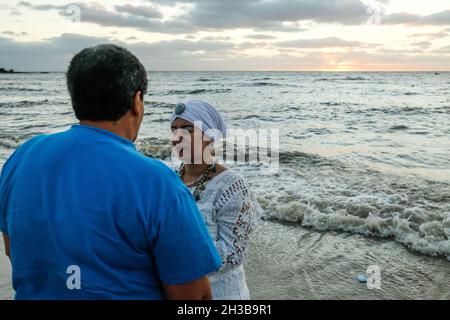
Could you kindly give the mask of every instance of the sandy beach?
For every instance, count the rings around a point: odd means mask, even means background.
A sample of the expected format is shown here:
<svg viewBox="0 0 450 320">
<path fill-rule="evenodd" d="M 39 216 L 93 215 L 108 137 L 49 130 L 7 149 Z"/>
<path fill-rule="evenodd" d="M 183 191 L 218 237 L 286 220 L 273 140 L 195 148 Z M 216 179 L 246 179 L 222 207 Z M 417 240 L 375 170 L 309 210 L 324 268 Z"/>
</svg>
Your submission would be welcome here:
<svg viewBox="0 0 450 320">
<path fill-rule="evenodd" d="M 0 240 L 0 300 L 7 300 L 12 299 L 13 293 L 11 279 L 11 267 L 10 262 L 8 258 L 4 253 L 4 245 L 3 240 Z"/>
<path fill-rule="evenodd" d="M 249 285 L 254 299 L 450 299 L 450 261 L 450 178 L 449 107 L 448 88 L 450 73 L 442 73 L 439 77 L 429 73 L 363 73 L 205 72 L 152 72 L 152 91 L 146 102 L 146 111 L 137 146 L 143 154 L 166 162 L 170 160 L 170 134 L 168 120 L 178 101 L 201 99 L 214 103 L 223 113 L 231 128 L 280 129 L 279 170 L 273 170 L 267 165 L 240 163 L 229 165 L 245 178 L 263 207 L 265 221 L 254 235 L 246 264 Z M 9 88 L 0 97 L 0 166 L 21 143 L 39 134 L 66 131 L 75 121 L 63 74 L 49 74 L 1 75 L 0 85 Z M 7 257 L 0 253 L 0 299 L 12 298 L 11 271 Z M 381 268 L 381 290 L 368 290 L 367 286 L 356 281 L 355 276 L 364 274 L 371 264 Z"/>
<path fill-rule="evenodd" d="M 318 232 L 291 224 L 264 222 L 254 234 L 245 266 L 252 299 L 289 300 L 320 299 L 368 299 L 450 299 L 448 280 L 450 276 L 449 262 L 443 258 L 435 258 L 410 252 L 401 245 L 387 240 L 369 239 L 359 235 L 333 232 Z M 11 269 L 7 256 L 0 255 L 0 299 L 11 299 L 13 294 L 11 284 Z M 360 274 L 364 274 L 369 265 L 379 265 L 381 269 L 381 290 L 369 290 L 366 285 L 358 282 L 355 277 Z M 3 253 L 3 243 L 0 249 Z"/>
<path fill-rule="evenodd" d="M 332 232 L 318 232 L 292 224 L 288 225 L 270 222 L 264 222 L 254 235 L 248 258 L 245 266 L 252 299 L 331 299 L 335 300 L 346 299 L 366 300 L 379 299 L 450 299 L 450 293 L 448 281 L 450 274 L 449 262 L 443 258 L 435 258 L 411 252 L 399 244 L 388 240 L 366 238 L 360 235 Z M 358 282 L 356 276 L 365 272 L 369 265 L 378 265 L 381 270 L 381 290 L 369 290 L 366 285 Z"/>
</svg>

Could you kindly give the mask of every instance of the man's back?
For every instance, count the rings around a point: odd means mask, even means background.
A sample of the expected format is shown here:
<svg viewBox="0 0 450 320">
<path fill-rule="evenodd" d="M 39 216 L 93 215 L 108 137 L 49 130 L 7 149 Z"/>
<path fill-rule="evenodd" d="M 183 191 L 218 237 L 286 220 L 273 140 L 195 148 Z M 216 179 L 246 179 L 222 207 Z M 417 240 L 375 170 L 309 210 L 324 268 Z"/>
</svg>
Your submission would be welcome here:
<svg viewBox="0 0 450 320">
<path fill-rule="evenodd" d="M 78 125 L 63 133 L 37 137 L 24 144 L 5 164 L 0 182 L 0 229 L 11 238 L 11 257 L 13 268 L 13 283 L 17 299 L 163 299 L 162 283 L 169 284 L 187 283 L 217 269 L 221 264 L 191 196 L 174 174 L 159 161 L 148 159 L 138 153 L 130 141 L 108 131 L 88 126 Z"/>
</svg>

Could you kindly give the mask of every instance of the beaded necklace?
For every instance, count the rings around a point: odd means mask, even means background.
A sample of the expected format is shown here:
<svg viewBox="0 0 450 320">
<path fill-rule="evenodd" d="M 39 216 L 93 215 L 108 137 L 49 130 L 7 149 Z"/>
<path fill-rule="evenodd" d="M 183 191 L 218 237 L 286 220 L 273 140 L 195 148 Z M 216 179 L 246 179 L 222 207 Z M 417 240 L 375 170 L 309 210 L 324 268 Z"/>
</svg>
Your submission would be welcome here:
<svg viewBox="0 0 450 320">
<path fill-rule="evenodd" d="M 190 186 L 195 188 L 193 195 L 196 201 L 200 201 L 200 195 L 204 190 L 208 181 L 213 177 L 209 175 L 213 172 L 213 176 L 216 171 L 216 164 L 218 163 L 213 163 L 209 165 L 208 165 L 206 169 Z M 185 167 L 184 162 L 181 166 L 179 172 L 178 170 L 178 175 L 182 181 L 185 171 Z"/>
</svg>

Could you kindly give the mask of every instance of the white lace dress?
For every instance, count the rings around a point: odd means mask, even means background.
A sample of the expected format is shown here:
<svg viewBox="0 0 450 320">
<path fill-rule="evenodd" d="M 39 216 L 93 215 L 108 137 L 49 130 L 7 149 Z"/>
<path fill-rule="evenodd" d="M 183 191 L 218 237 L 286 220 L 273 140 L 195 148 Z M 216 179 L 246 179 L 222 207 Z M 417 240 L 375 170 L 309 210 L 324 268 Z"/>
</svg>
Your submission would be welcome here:
<svg viewBox="0 0 450 320">
<path fill-rule="evenodd" d="M 206 185 L 205 189 L 201 194 L 197 204 L 203 216 L 209 231 L 221 256 L 223 264 L 219 271 L 209 275 L 214 300 L 249 300 L 250 296 L 246 281 L 245 272 L 243 266 L 243 261 L 246 254 L 251 232 L 257 227 L 263 210 L 241 176 L 229 169 L 211 179 Z M 195 186 L 189 190 L 195 192 Z"/>
</svg>

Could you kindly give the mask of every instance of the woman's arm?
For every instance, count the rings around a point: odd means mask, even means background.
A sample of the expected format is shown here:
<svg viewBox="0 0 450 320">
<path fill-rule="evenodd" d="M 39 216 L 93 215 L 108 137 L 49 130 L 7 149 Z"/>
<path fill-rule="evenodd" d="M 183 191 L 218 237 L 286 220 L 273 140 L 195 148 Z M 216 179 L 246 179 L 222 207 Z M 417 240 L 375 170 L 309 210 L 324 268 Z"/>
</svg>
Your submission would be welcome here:
<svg viewBox="0 0 450 320">
<path fill-rule="evenodd" d="M 211 300 L 212 298 L 211 289 L 208 277 L 204 275 L 204 277 L 188 283 L 180 285 L 163 285 L 166 297 L 169 300 Z"/>
<path fill-rule="evenodd" d="M 4 242 L 5 249 L 5 253 L 8 257 L 9 259 L 10 257 L 10 244 L 9 237 L 7 235 L 3 234 L 2 233 Z"/>
<path fill-rule="evenodd" d="M 242 179 L 239 179 L 232 184 L 222 195 L 219 199 L 216 204 L 218 208 L 216 219 L 218 226 L 218 236 L 215 242 L 217 248 L 223 260 L 223 264 L 220 271 L 231 269 L 241 264 L 246 254 L 251 234 L 256 227 L 258 223 L 261 212 L 261 208 L 258 204 Z"/>
</svg>

